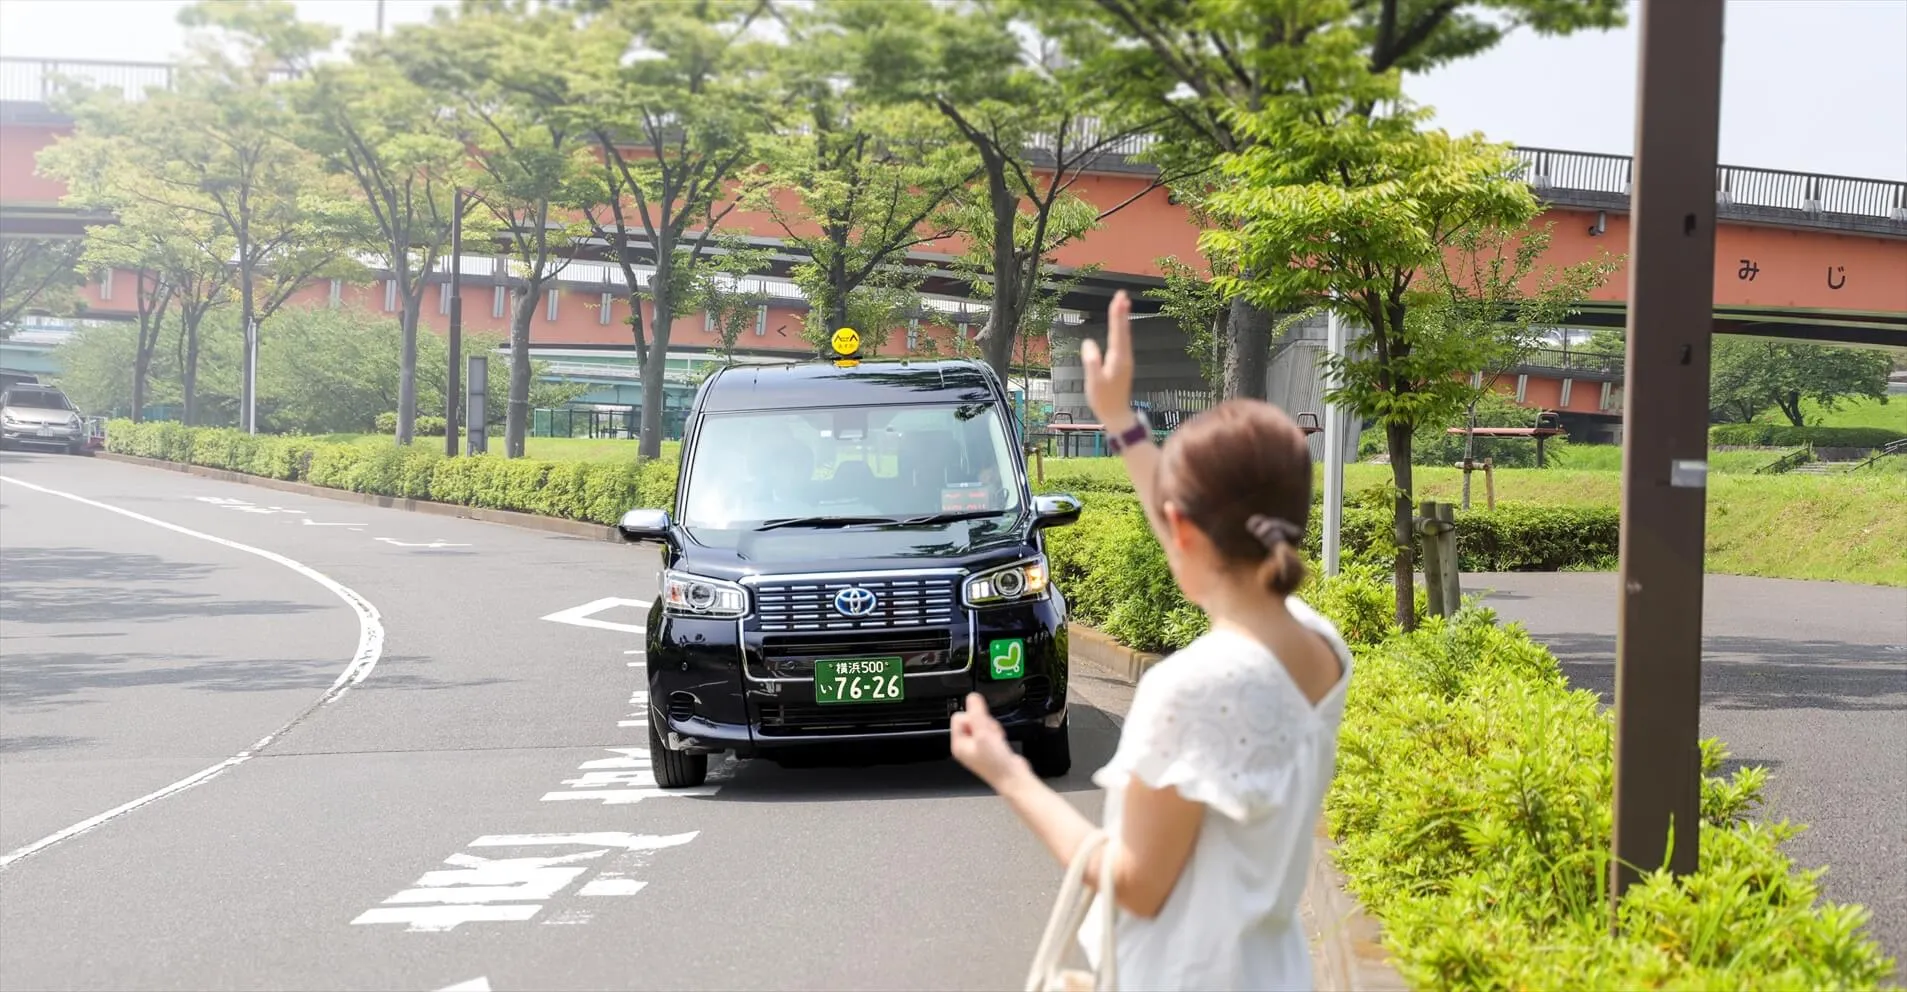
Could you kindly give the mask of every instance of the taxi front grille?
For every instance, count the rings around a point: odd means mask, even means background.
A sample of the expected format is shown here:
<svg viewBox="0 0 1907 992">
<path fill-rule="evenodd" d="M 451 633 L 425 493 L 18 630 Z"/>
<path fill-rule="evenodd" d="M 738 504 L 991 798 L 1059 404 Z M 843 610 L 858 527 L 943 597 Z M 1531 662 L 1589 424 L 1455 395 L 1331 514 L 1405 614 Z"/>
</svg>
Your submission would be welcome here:
<svg viewBox="0 0 1907 992">
<path fill-rule="evenodd" d="M 760 730 L 765 735 L 781 736 L 811 734 L 819 735 L 891 732 L 946 729 L 950 724 L 951 713 L 961 704 L 958 698 L 940 697 L 894 703 L 861 705 L 847 704 L 787 703 L 766 704 L 760 707 Z"/>
<path fill-rule="evenodd" d="M 756 587 L 756 619 L 763 633 L 836 632 L 924 628 L 951 624 L 958 608 L 958 579 L 953 575 L 880 578 L 765 581 Z M 874 607 L 863 616 L 847 616 L 836 607 L 836 597 L 849 587 L 863 589 L 874 595 Z"/>
</svg>

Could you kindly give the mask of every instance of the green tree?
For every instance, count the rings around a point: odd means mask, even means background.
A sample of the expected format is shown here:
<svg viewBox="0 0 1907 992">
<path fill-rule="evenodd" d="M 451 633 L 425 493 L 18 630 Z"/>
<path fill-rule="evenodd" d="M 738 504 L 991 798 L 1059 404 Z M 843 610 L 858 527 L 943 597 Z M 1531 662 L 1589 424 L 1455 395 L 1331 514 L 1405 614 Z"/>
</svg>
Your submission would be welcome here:
<svg viewBox="0 0 1907 992">
<path fill-rule="evenodd" d="M 1715 340 L 1711 368 L 1711 420 L 1748 422 L 1771 407 L 1779 411 L 1793 426 L 1805 426 L 1803 402 L 1810 399 L 1830 413 L 1851 397 L 1865 397 L 1887 403 L 1887 385 L 1893 362 L 1887 354 L 1874 350 L 1722 335 Z"/>
<path fill-rule="evenodd" d="M 647 1 L 635 3 L 582 5 L 588 10 L 575 53 L 567 57 L 569 101 L 563 113 L 595 143 L 599 156 L 597 207 L 590 212 L 596 227 L 614 248 L 631 293 L 631 322 L 643 388 L 639 458 L 660 457 L 668 349 L 675 319 L 688 312 L 725 218 L 738 207 L 728 188 L 757 158 L 757 144 L 774 129 L 781 107 L 773 97 L 773 47 L 755 38 L 752 29 L 766 5 L 742 0 Z M 654 326 L 644 333 L 638 263 L 652 267 L 646 294 L 652 303 Z"/>
<path fill-rule="evenodd" d="M 1549 36 L 1622 24 L 1624 0 L 1092 0 L 1088 3 L 1047 4 L 1040 7 L 1046 19 L 1066 26 L 1059 34 L 1091 73 L 1126 86 L 1128 97 L 1154 107 L 1163 118 L 1158 141 L 1144 154 L 1165 169 L 1182 169 L 1207 181 L 1182 187 L 1180 196 L 1195 201 L 1220 192 L 1229 178 L 1197 171 L 1199 164 L 1252 149 L 1263 137 L 1249 122 L 1284 100 L 1308 101 L 1323 81 L 1313 76 L 1317 39 L 1328 34 L 1345 36 L 1351 51 L 1338 51 L 1340 65 L 1380 77 L 1423 71 L 1486 51 L 1512 31 L 1525 29 Z M 1223 395 L 1264 398 L 1274 311 L 1297 309 L 1302 302 L 1256 294 L 1228 299 Z M 1345 110 L 1350 117 L 1386 112 L 1368 92 Z M 1234 217 L 1228 222 L 1242 227 L 1249 221 Z"/>
<path fill-rule="evenodd" d="M 1366 69 L 1363 37 L 1348 24 L 1321 24 L 1309 36 L 1301 69 L 1311 94 L 1283 98 L 1260 113 L 1238 117 L 1239 128 L 1253 140 L 1243 151 L 1224 157 L 1229 184 L 1210 199 L 1209 208 L 1225 223 L 1202 238 L 1205 248 L 1233 263 L 1240 275 L 1220 278 L 1221 287 L 1267 309 L 1328 306 L 1365 331 L 1345 356 L 1328 363 L 1338 383 L 1331 398 L 1386 429 L 1394 484 L 1395 577 L 1399 623 L 1413 626 L 1411 436 L 1415 425 L 1463 408 L 1472 391 L 1461 375 L 1476 368 L 1470 344 L 1441 333 L 1445 321 L 1411 317 L 1412 304 L 1437 300 L 1427 285 L 1469 231 L 1518 231 L 1539 212 L 1530 190 L 1517 177 L 1517 162 L 1506 147 L 1418 128 L 1426 115 L 1403 101 L 1396 71 L 1376 75 Z"/>
<path fill-rule="evenodd" d="M 240 407 L 243 427 L 257 429 L 252 381 L 242 370 L 257 364 L 263 324 L 316 276 L 353 271 L 345 252 L 356 236 L 345 191 L 328 181 L 315 158 L 288 139 L 297 122 L 284 88 L 286 78 L 308 69 L 314 55 L 330 47 L 336 30 L 298 22 L 293 4 L 280 0 L 215 3 L 200 1 L 180 12 L 180 22 L 192 30 L 189 57 L 174 70 L 172 90 L 150 92 L 144 100 L 119 109 L 88 103 L 99 112 L 75 120 L 77 133 L 100 132 L 122 139 L 117 150 L 135 156 L 149 181 L 137 188 L 138 198 L 158 208 L 203 216 L 219 226 L 232 245 L 243 335 Z"/>
<path fill-rule="evenodd" d="M 1096 207 L 1073 190 L 1080 178 L 1123 146 L 1163 123 L 1163 115 L 1124 97 L 1128 89 L 1062 52 L 1055 38 L 1040 33 L 1032 15 L 1038 5 L 1015 3 L 970 3 L 927 6 L 893 0 L 847 0 L 831 5 L 832 15 L 857 46 L 857 86 L 932 108 L 970 145 L 980 162 L 980 182 L 955 201 L 953 216 L 970 241 L 959 267 L 990 308 L 978 342 L 980 353 L 1003 379 L 1010 375 L 1014 348 L 1023 332 L 1048 329 L 1064 286 L 1053 281 L 1054 252 L 1097 227 L 1104 219 L 1142 197 L 1145 191 L 1105 208 Z M 1162 175 L 1151 187 L 1172 181 Z"/>
<path fill-rule="evenodd" d="M 9 337 L 25 315 L 36 312 L 59 314 L 71 312 L 78 303 L 73 291 L 81 281 L 77 268 L 84 243 L 76 238 L 8 238 L 0 238 L 0 341 Z"/>
<path fill-rule="evenodd" d="M 370 220 L 370 249 L 381 258 L 397 289 L 402 337 L 395 441 L 410 444 L 419 407 L 416 384 L 418 329 L 425 287 L 441 254 L 449 250 L 459 187 L 471 183 L 467 150 L 435 94 L 406 77 L 386 50 L 374 41 L 359 48 L 352 62 L 319 65 L 299 88 L 300 142 L 323 159 L 328 168 L 353 180 Z"/>
<path fill-rule="evenodd" d="M 875 351 L 884 344 L 896 315 L 916 310 L 920 275 L 905 266 L 909 250 L 955 233 L 946 209 L 955 193 L 981 174 L 973 151 L 937 111 L 917 103 L 896 103 L 865 85 L 870 70 L 858 61 L 874 54 L 842 27 L 842 0 L 825 0 L 819 7 L 793 12 L 782 77 L 797 124 L 764 143 L 764 169 L 752 178 L 747 204 L 766 213 L 809 259 L 795 266 L 792 277 L 810 304 L 805 327 L 808 342 L 820 349 L 834 329 L 848 325 L 860 330 L 864 346 Z"/>
<path fill-rule="evenodd" d="M 546 6 L 522 13 L 500 5 L 471 5 L 458 17 L 439 11 L 432 23 L 401 28 L 388 42 L 392 57 L 414 83 L 445 95 L 456 108 L 452 118 L 460 140 L 472 150 L 479 167 L 473 186 L 508 249 L 515 302 L 511 328 L 505 440 L 505 457 L 522 458 L 529 425 L 533 371 L 529 352 L 531 322 L 546 293 L 583 247 L 593 229 L 580 215 L 592 204 L 594 160 L 587 130 L 576 121 L 570 75 L 561 67 L 592 56 L 571 12 Z"/>
</svg>

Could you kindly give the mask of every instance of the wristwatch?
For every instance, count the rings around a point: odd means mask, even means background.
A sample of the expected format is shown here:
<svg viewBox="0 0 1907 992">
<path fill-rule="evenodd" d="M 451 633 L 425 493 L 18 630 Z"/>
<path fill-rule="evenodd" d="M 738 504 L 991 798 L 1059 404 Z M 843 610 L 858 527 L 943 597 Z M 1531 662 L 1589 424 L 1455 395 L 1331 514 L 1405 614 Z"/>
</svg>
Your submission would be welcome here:
<svg viewBox="0 0 1907 992">
<path fill-rule="evenodd" d="M 1107 438 L 1107 446 L 1110 453 L 1116 455 L 1123 453 L 1129 447 L 1150 440 L 1152 433 L 1149 421 L 1144 411 L 1135 409 L 1133 413 L 1135 418 L 1133 425 L 1116 435 L 1109 434 Z"/>
</svg>

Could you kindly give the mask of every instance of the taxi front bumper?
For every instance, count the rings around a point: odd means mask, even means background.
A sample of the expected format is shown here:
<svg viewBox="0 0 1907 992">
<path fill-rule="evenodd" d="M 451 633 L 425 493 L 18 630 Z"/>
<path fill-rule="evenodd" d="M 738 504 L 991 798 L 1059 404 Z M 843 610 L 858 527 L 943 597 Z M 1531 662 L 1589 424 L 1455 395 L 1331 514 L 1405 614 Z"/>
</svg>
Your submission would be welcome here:
<svg viewBox="0 0 1907 992">
<path fill-rule="evenodd" d="M 736 752 L 740 757 L 816 745 L 946 738 L 952 713 L 964 707 L 969 693 L 980 693 L 1011 739 L 1020 740 L 1063 726 L 1067 712 L 1067 650 L 1063 604 L 1054 596 L 1034 602 L 962 612 L 946 627 L 882 632 L 857 638 L 851 653 L 868 656 L 901 655 L 906 659 L 903 697 L 890 703 L 819 704 L 810 663 L 817 650 L 775 641 L 741 622 L 668 617 L 652 617 L 647 663 L 652 722 L 670 749 L 694 753 Z M 1007 638 L 1024 642 L 1024 667 L 1018 677 L 993 678 L 987 646 Z M 829 644 L 820 654 L 839 657 L 845 645 Z"/>
</svg>

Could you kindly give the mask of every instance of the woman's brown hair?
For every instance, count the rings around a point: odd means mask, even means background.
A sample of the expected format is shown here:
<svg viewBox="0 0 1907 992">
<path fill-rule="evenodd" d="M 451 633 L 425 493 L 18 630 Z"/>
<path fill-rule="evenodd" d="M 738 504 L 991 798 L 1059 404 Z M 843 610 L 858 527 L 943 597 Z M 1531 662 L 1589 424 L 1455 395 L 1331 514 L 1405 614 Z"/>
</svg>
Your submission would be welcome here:
<svg viewBox="0 0 1907 992">
<path fill-rule="evenodd" d="M 1189 420 L 1170 435 L 1161 452 L 1157 483 L 1160 500 L 1172 503 L 1211 540 L 1223 558 L 1240 565 L 1256 564 L 1261 580 L 1275 595 L 1290 595 L 1306 577 L 1299 549 L 1311 505 L 1312 467 L 1309 446 L 1301 429 L 1279 408 L 1263 401 L 1231 399 Z"/>
</svg>

